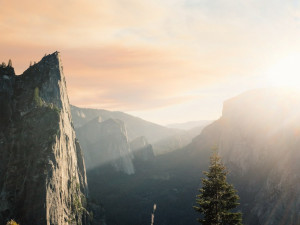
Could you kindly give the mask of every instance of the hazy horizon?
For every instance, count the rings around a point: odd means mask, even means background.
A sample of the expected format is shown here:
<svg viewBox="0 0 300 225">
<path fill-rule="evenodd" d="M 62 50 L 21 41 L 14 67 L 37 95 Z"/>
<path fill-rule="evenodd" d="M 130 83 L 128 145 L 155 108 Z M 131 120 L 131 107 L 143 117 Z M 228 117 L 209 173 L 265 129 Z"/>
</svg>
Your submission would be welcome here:
<svg viewBox="0 0 300 225">
<path fill-rule="evenodd" d="M 263 1 L 254 0 L 248 1 L 171 0 L 159 1 L 130 0 L 126 1 L 107 0 L 99 2 L 94 0 L 57 1 L 39 2 L 32 0 L 24 2 L 14 1 L 4 2 L 0 8 L 1 46 L 0 59 L 6 62 L 11 58 L 17 74 L 21 74 L 29 65 L 30 61 L 39 61 L 45 53 L 51 53 L 57 50 L 61 52 L 71 104 L 82 107 L 122 111 L 162 125 L 198 120 L 214 120 L 221 116 L 223 101 L 251 89 L 284 85 L 300 86 L 298 63 L 300 59 L 300 5 L 298 1 Z"/>
</svg>

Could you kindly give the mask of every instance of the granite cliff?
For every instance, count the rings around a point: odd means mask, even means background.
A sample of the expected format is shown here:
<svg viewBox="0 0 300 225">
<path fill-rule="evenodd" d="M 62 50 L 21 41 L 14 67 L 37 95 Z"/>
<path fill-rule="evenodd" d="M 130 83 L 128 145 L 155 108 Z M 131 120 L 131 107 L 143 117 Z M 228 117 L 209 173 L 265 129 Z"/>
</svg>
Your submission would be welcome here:
<svg viewBox="0 0 300 225">
<path fill-rule="evenodd" d="M 211 147 L 217 146 L 229 171 L 229 177 L 238 189 L 240 194 L 245 223 L 256 225 L 277 225 L 281 224 L 290 225 L 296 225 L 300 224 L 300 218 L 299 214 L 300 208 L 300 179 L 299 175 L 300 167 L 299 163 L 300 157 L 300 115 L 299 111 L 300 105 L 300 97 L 299 92 L 291 90 L 279 89 L 261 89 L 247 92 L 229 100 L 224 103 L 222 117 L 211 125 L 204 129 L 201 135 L 194 139 L 193 143 L 189 147 L 190 151 L 189 154 L 200 157 Z"/>
<path fill-rule="evenodd" d="M 107 222 L 113 224 L 135 225 L 147 224 L 148 214 L 154 203 L 158 205 L 155 215 L 156 224 L 193 225 L 199 224 L 196 220 L 198 216 L 192 207 L 195 203 L 195 197 L 203 176 L 202 171 L 207 171 L 209 164 L 209 157 L 212 153 L 211 149 L 217 147 L 229 171 L 228 180 L 237 188 L 241 203 L 238 209 L 243 212 L 243 225 L 300 225 L 299 213 L 300 209 L 300 179 L 299 175 L 300 167 L 300 112 L 300 94 L 291 90 L 271 89 L 250 91 L 224 102 L 222 117 L 208 126 L 187 146 L 181 149 L 158 156 L 151 162 L 135 163 L 136 173 L 132 176 L 122 176 L 112 173 L 107 177 L 107 170 L 105 173 L 98 170 L 89 170 L 89 176 L 93 178 L 90 184 L 91 194 L 96 199 L 102 200 L 104 205 L 109 212 L 107 216 Z M 143 146 L 145 141 L 141 137 L 131 146 Z M 115 190 L 114 196 L 108 194 L 111 190 Z"/>
<path fill-rule="evenodd" d="M 11 65 L 0 67 L 0 155 L 0 224 L 5 224 L 8 219 L 14 219 L 22 225 L 41 225 L 88 224 L 87 212 L 86 210 L 87 184 L 85 166 L 80 146 L 76 138 L 73 127 L 63 68 L 59 53 L 56 52 L 50 55 L 45 55 L 41 61 L 29 67 L 22 75 L 16 76 Z"/>
<path fill-rule="evenodd" d="M 87 169 L 91 169 L 105 165 L 112 165 L 115 170 L 123 172 L 127 174 L 132 174 L 135 172 L 134 167 L 132 160 L 134 156 L 131 151 L 128 141 L 127 131 L 124 124 L 121 120 L 115 119 L 110 119 L 103 121 L 101 117 L 97 117 L 78 129 L 75 129 L 80 142 L 82 145 L 86 162 Z"/>
<path fill-rule="evenodd" d="M 147 139 L 143 136 L 142 136 L 135 139 L 129 143 L 130 145 L 131 150 L 133 153 L 135 160 L 145 161 L 149 161 L 154 159 L 155 157 L 153 149 L 151 144 L 148 143 Z"/>
<path fill-rule="evenodd" d="M 75 128 L 79 128 L 95 118 L 99 118 L 103 121 L 110 119 L 115 119 L 123 121 L 127 130 L 127 134 L 129 141 L 131 141 L 136 138 L 141 136 L 145 136 L 150 143 L 153 143 L 161 139 L 180 133 L 180 131 L 175 129 L 168 128 L 142 119 L 128 114 L 123 112 L 117 111 L 110 111 L 101 109 L 97 109 L 81 108 L 75 106 L 71 106 L 71 111 L 74 124 Z"/>
<path fill-rule="evenodd" d="M 85 125 L 96 118 L 98 118 L 103 121 L 110 119 L 114 119 L 123 121 L 126 128 L 128 140 L 130 141 L 134 141 L 142 136 L 152 145 L 153 151 L 155 155 L 165 154 L 165 153 L 173 151 L 177 149 L 182 148 L 189 144 L 194 137 L 200 134 L 202 129 L 204 128 L 204 124 L 206 124 L 211 121 L 204 121 L 201 126 L 197 126 L 200 124 L 195 123 L 195 127 L 192 129 L 188 129 L 186 130 L 166 127 L 146 121 L 142 119 L 123 112 L 117 111 L 110 111 L 101 109 L 97 109 L 81 108 L 75 106 L 71 106 L 71 111 L 74 124 L 76 130 L 78 130 Z"/>
</svg>

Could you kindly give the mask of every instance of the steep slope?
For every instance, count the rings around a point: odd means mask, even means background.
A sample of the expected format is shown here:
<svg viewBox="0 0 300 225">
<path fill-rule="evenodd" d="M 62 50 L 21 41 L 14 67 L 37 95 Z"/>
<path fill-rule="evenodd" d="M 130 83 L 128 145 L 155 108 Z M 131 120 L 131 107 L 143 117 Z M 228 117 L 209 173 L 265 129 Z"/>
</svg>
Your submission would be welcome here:
<svg viewBox="0 0 300 225">
<path fill-rule="evenodd" d="M 295 225 L 300 223 L 300 217 L 298 213 L 300 210 L 300 178 L 298 175 L 300 168 L 299 162 L 300 158 L 300 137 L 299 133 L 300 127 L 300 97 L 299 92 L 281 89 L 269 89 L 265 90 L 257 90 L 248 92 L 225 102 L 221 119 L 215 123 L 211 129 L 206 131 L 206 136 L 202 135 L 195 139 L 191 150 L 195 153 L 204 146 L 209 147 L 214 145 L 218 146 L 220 152 L 229 170 L 232 181 L 236 184 L 240 192 L 246 219 L 249 224 L 278 224 Z M 252 222 L 255 217 L 258 221 Z"/>
<path fill-rule="evenodd" d="M 199 127 L 195 127 L 191 129 L 187 130 L 182 130 L 182 132 L 178 132 L 177 134 L 161 139 L 160 140 L 153 143 L 153 147 L 155 155 L 159 155 L 174 151 L 185 147 L 192 142 L 193 138 L 199 135 L 205 126 L 201 126 Z"/>
<path fill-rule="evenodd" d="M 142 136 L 146 138 L 149 143 L 153 146 L 153 150 L 156 155 L 164 154 L 175 150 L 184 147 L 191 142 L 194 137 L 200 134 L 205 125 L 211 121 L 197 121 L 193 123 L 196 127 L 190 129 L 184 130 L 164 127 L 144 120 L 130 115 L 122 112 L 116 112 L 98 109 L 88 109 L 71 106 L 71 110 L 75 128 L 78 128 L 85 125 L 87 123 L 96 118 L 98 118 L 102 121 L 106 120 L 111 118 L 121 120 L 124 122 L 127 132 L 129 141 L 133 141 L 133 140 Z M 189 123 L 188 126 L 194 127 Z M 196 126 L 200 124 L 200 126 Z"/>
<path fill-rule="evenodd" d="M 168 124 L 166 127 L 173 128 L 177 129 L 190 130 L 194 128 L 200 127 L 204 128 L 205 127 L 209 124 L 213 122 L 212 120 L 200 120 L 198 121 L 190 121 L 183 123 Z"/>
<path fill-rule="evenodd" d="M 243 212 L 244 225 L 300 225 L 299 217 L 300 205 L 300 179 L 299 175 L 300 167 L 299 161 L 300 157 L 300 93 L 278 89 L 268 89 L 251 91 L 224 102 L 223 114 L 221 118 L 205 128 L 200 135 L 194 138 L 191 144 L 182 149 L 156 157 L 152 164 L 140 164 L 135 175 L 128 177 L 110 174 L 109 179 L 106 174 L 95 170 L 89 171 L 89 176 L 94 178 L 90 186 L 93 197 L 101 199 L 109 212 L 106 219 L 113 224 L 133 225 L 146 224 L 153 203 L 157 203 L 157 210 L 155 214 L 155 220 L 156 224 L 191 225 L 199 224 L 196 220 L 197 216 L 192 208 L 195 203 L 195 197 L 201 181 L 202 171 L 208 169 L 209 158 L 212 148 L 217 147 L 229 171 L 228 179 L 238 190 L 241 205 L 239 209 Z M 111 190 L 116 190 L 122 185 L 122 192 L 113 196 L 106 194 Z M 97 190 L 101 184 L 101 191 Z"/>
<path fill-rule="evenodd" d="M 38 63 L 29 67 L 21 76 L 15 76 L 13 70 L 4 67 L 0 68 L 0 103 L 1 107 L 0 142 L 0 224 L 5 224 L 8 219 L 12 218 L 23 225 L 36 225 L 45 224 L 49 225 L 80 224 L 87 224 L 86 214 L 84 210 L 87 193 L 87 184 L 84 163 L 80 147 L 73 129 L 66 84 L 59 53 L 54 53 L 45 57 Z"/>
<path fill-rule="evenodd" d="M 114 111 L 110 111 L 99 109 L 94 109 L 80 108 L 75 106 L 71 106 L 71 109 L 74 125 L 77 128 L 84 125 L 91 120 L 97 117 L 101 117 L 102 121 L 109 119 L 117 119 L 123 121 L 127 130 L 129 141 L 141 136 L 145 136 L 150 143 L 152 143 L 166 137 L 171 136 L 179 132 L 178 130 L 173 129 L 164 127 L 144 120 L 130 115 L 122 112 Z"/>
<path fill-rule="evenodd" d="M 135 139 L 129 143 L 130 145 L 131 150 L 133 153 L 135 160 L 138 160 L 143 162 L 152 160 L 155 158 L 153 150 L 152 145 L 150 145 L 145 137 L 142 136 Z"/>
<path fill-rule="evenodd" d="M 83 126 L 77 129 L 76 132 L 79 140 L 82 145 L 86 162 L 87 169 L 91 169 L 97 167 L 102 166 L 106 164 L 111 164 L 117 171 L 121 171 L 127 174 L 134 174 L 134 167 L 132 162 L 133 156 L 128 141 L 127 132 L 124 124 L 122 121 L 114 119 L 109 119 L 102 122 L 101 117 L 99 117 L 92 120 Z"/>
</svg>

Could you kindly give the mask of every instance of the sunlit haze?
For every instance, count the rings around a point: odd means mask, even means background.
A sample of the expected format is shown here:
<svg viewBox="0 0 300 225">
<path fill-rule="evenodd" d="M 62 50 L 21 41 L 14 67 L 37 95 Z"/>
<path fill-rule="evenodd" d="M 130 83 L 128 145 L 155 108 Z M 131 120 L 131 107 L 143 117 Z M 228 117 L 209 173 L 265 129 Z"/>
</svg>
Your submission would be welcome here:
<svg viewBox="0 0 300 225">
<path fill-rule="evenodd" d="M 47 53 L 51 53 L 57 50 L 61 52 L 71 103 L 78 106 L 123 111 L 160 124 L 175 123 L 196 120 L 216 119 L 221 115 L 223 101 L 250 89 L 265 87 L 286 86 L 300 87 L 300 2 L 293 0 L 277 0 L 273 1 L 261 0 L 238 1 L 234 0 L 219 1 L 201 0 L 126 0 L 107 0 L 99 1 L 95 0 L 39 1 L 32 0 L 26 1 L 1 1 L 0 14 L 0 60 L 6 62 L 11 58 L 17 74 L 21 74 L 29 65 L 30 61 L 38 61 Z"/>
<path fill-rule="evenodd" d="M 300 89 L 300 68 L 299 64 L 300 60 L 300 53 L 296 54 L 292 54 L 279 60 L 267 71 L 267 84 L 269 81 L 269 84 L 275 86 L 273 87 L 282 86 L 291 87 L 295 87 Z"/>
</svg>

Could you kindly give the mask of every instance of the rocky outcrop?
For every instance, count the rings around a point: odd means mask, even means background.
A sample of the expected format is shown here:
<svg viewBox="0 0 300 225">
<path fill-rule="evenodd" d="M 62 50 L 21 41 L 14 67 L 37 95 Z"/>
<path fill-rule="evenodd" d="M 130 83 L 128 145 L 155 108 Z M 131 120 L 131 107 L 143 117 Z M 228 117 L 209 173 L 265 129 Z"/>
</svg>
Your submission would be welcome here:
<svg viewBox="0 0 300 225">
<path fill-rule="evenodd" d="M 136 160 L 147 161 L 153 160 L 155 158 L 153 150 L 152 145 L 150 145 L 145 137 L 141 136 L 142 137 L 139 137 L 130 142 L 130 146 L 131 150 L 133 153 L 134 157 Z"/>
<path fill-rule="evenodd" d="M 179 149 L 184 147 L 190 143 L 194 137 L 200 134 L 205 124 L 209 123 L 209 121 L 202 121 L 202 126 L 195 127 L 189 130 L 184 130 L 166 127 L 155 124 L 133 116 L 122 112 L 114 111 L 109 111 L 101 109 L 96 109 L 80 108 L 75 106 L 71 106 L 72 116 L 75 128 L 79 129 L 82 126 L 94 119 L 98 118 L 103 121 L 110 119 L 115 119 L 123 121 L 126 127 L 128 137 L 129 141 L 133 141 L 143 135 L 152 146 L 155 155 L 159 155 Z M 195 122 L 196 124 L 195 126 L 200 124 Z"/>
<path fill-rule="evenodd" d="M 143 119 L 127 114 L 123 112 L 115 111 L 110 111 L 101 109 L 97 109 L 81 108 L 75 106 L 71 106 L 72 116 L 75 128 L 79 128 L 95 118 L 99 118 L 103 121 L 110 119 L 115 119 L 123 121 L 126 127 L 128 137 L 129 141 L 141 136 L 145 136 L 150 143 L 153 143 L 159 140 L 176 134 L 181 132 L 178 130 L 169 128 L 143 120 Z"/>
<path fill-rule="evenodd" d="M 10 76 L 15 76 L 15 72 L 13 67 L 12 66 L 11 60 L 10 59 L 8 65 L 7 65 L 3 62 L 0 66 L 0 76 L 7 76 L 12 77 Z"/>
<path fill-rule="evenodd" d="M 288 225 L 295 225 L 300 224 L 300 179 L 299 175 L 300 167 L 299 160 L 300 162 L 300 115 L 299 111 L 300 105 L 300 93 L 289 90 L 277 89 L 267 89 L 265 90 L 257 90 L 248 92 L 225 102 L 222 117 L 203 131 L 201 135 L 196 138 L 190 147 L 194 155 L 196 155 L 213 147 L 218 147 L 220 153 L 223 157 L 224 161 L 230 172 L 230 178 L 239 191 L 246 224 L 275 225 L 283 224 Z"/>
<path fill-rule="evenodd" d="M 132 162 L 133 156 L 128 141 L 127 132 L 124 123 L 120 120 L 114 119 L 110 119 L 103 121 L 101 117 L 97 117 L 81 127 L 76 130 L 77 135 L 82 145 L 86 162 L 87 169 L 91 169 L 108 164 L 112 165 L 115 170 L 123 172 L 127 174 L 132 174 L 135 172 L 134 167 Z"/>
<path fill-rule="evenodd" d="M 171 137 L 164 138 L 152 144 L 154 152 L 156 156 L 168 153 L 176 150 L 181 149 L 190 144 L 193 138 L 199 135 L 204 127 L 198 127 L 190 130 L 183 130 L 179 132 L 175 135 L 169 136 Z"/>
<path fill-rule="evenodd" d="M 87 224 L 86 204 L 87 186 L 85 166 L 80 147 L 75 135 L 72 125 L 72 121 L 65 79 L 59 53 L 55 53 L 46 56 L 38 63 L 31 66 L 20 76 L 15 76 L 12 69 L 0 68 L 0 103 L 1 107 L 0 136 L 0 224 L 5 224 L 8 219 L 14 219 L 22 225 L 38 225 L 42 224 L 53 225 L 78 224 Z"/>
</svg>

